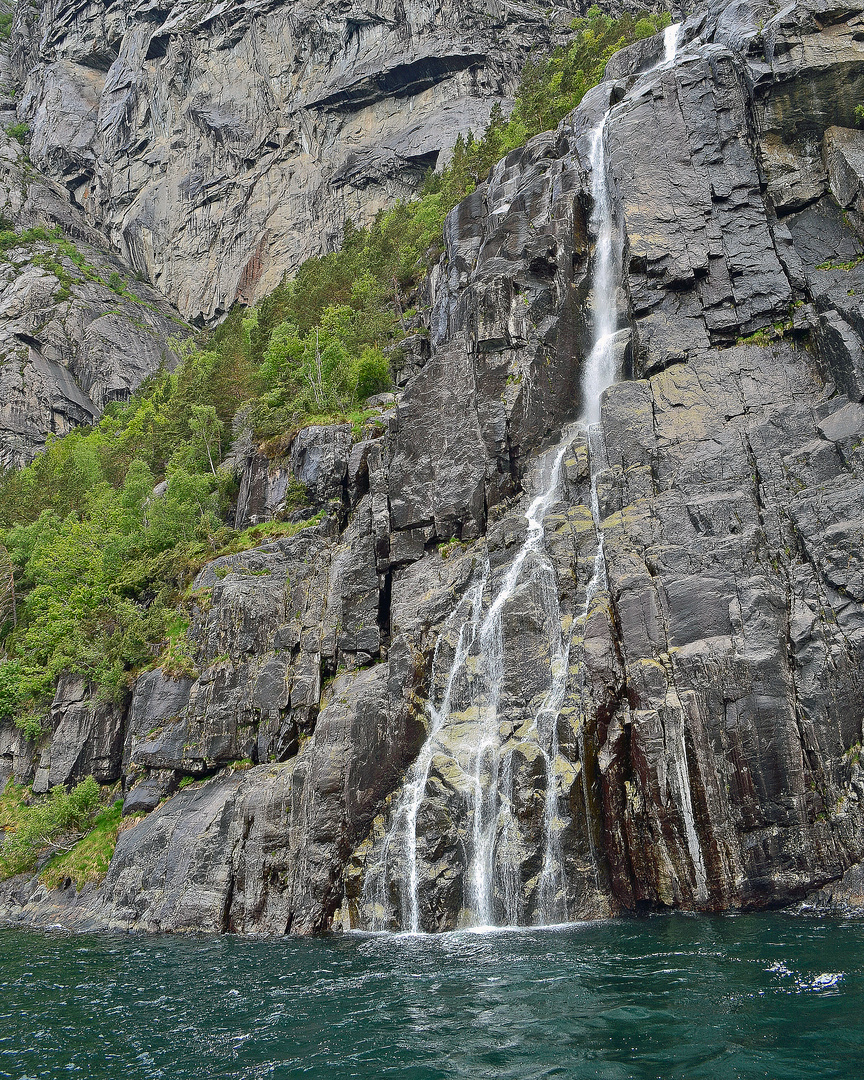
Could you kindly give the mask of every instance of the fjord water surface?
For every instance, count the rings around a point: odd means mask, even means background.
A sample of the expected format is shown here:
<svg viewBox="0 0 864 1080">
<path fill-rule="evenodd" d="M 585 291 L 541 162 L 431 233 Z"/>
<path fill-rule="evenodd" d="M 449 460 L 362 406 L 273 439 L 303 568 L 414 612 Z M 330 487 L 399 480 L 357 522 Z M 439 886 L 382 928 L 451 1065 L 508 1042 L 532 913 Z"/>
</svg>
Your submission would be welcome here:
<svg viewBox="0 0 864 1080">
<path fill-rule="evenodd" d="M 187 1080 L 206 1078 L 473 1078 L 570 1077 L 579 1080 L 751 1080 L 819 1080 L 860 1078 L 864 1048 L 864 922 L 762 915 L 712 918 L 669 917 L 577 925 L 573 927 L 429 936 L 352 934 L 311 940 L 106 936 L 0 930 L 0 1077 L 49 1079 L 63 1077 Z"/>
</svg>

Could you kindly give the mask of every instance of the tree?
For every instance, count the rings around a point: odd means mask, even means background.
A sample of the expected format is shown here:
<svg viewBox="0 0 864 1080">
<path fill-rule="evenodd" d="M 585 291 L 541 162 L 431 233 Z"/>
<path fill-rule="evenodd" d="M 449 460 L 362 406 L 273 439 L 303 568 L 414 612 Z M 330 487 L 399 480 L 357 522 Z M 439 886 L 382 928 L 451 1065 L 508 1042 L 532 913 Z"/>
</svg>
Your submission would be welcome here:
<svg viewBox="0 0 864 1080">
<path fill-rule="evenodd" d="M 217 460 L 221 460 L 221 440 L 224 426 L 217 416 L 215 406 L 193 405 L 191 409 L 190 429 L 196 441 L 205 451 L 213 477 L 217 475 L 214 460 L 214 452 Z"/>
<path fill-rule="evenodd" d="M 17 626 L 17 606 L 14 576 L 14 565 L 6 547 L 0 544 L 0 628 L 6 621 L 11 621 L 13 628 Z"/>
</svg>

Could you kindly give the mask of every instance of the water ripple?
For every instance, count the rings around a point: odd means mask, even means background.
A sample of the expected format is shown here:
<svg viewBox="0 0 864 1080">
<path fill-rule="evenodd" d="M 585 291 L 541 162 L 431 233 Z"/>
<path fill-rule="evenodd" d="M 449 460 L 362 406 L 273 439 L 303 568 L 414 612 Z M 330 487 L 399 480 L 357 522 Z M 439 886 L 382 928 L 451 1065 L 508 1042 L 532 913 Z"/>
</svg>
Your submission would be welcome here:
<svg viewBox="0 0 864 1080">
<path fill-rule="evenodd" d="M 148 938 L 0 931 L 0 1077 L 41 1080 L 81 1075 L 96 1080 L 252 1080 L 289 1077 L 428 1080 L 532 1080 L 551 1077 L 585 1080 L 846 1080 L 859 1077 L 864 1040 L 864 922 L 765 916 L 702 919 L 671 917 L 490 934 L 464 933 L 435 937 L 354 934 L 315 940 Z"/>
</svg>

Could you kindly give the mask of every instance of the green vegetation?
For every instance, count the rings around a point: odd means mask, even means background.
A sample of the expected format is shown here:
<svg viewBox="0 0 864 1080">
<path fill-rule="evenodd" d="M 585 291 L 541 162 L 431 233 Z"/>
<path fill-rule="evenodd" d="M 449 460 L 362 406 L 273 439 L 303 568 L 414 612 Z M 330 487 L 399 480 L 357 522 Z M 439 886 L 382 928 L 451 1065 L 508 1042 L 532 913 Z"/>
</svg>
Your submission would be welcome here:
<svg viewBox="0 0 864 1080">
<path fill-rule="evenodd" d="M 465 549 L 466 545 L 457 538 L 452 538 L 440 544 L 438 549 L 442 559 L 448 559 L 451 554 L 458 553 Z"/>
<path fill-rule="evenodd" d="M 7 128 L 7 134 L 24 146 L 29 135 L 29 126 L 25 123 L 18 123 Z"/>
<path fill-rule="evenodd" d="M 398 203 L 362 230 L 348 223 L 340 251 L 310 260 L 252 311 L 236 308 L 216 331 L 176 346 L 182 362 L 148 380 L 131 401 L 111 404 L 99 424 L 53 440 L 28 468 L 0 477 L 0 544 L 8 553 L 6 576 L 0 563 L 0 596 L 11 578 L 14 600 L 0 609 L 0 718 L 12 717 L 31 737 L 38 738 L 57 677 L 66 670 L 84 677 L 104 695 L 121 696 L 136 673 L 157 663 L 176 673 L 196 670 L 186 639 L 191 578 L 209 560 L 300 529 L 304 523 L 275 522 L 238 533 L 225 526 L 237 483 L 221 466 L 234 421 L 249 424 L 272 458 L 287 452 L 297 431 L 310 423 L 350 422 L 358 435 L 376 416 L 363 402 L 390 387 L 389 355 L 398 364 L 398 342 L 417 326 L 417 285 L 442 249 L 442 222 L 451 208 L 482 181 L 495 161 L 536 133 L 554 126 L 601 77 L 608 58 L 618 49 L 669 24 L 668 14 L 612 19 L 595 7 L 574 23 L 572 43 L 549 58 L 529 61 L 510 118 L 496 109 L 483 136 L 459 138 L 449 168 L 428 177 L 417 200 Z M 32 229 L 21 232 L 0 230 L 0 253 L 41 242 L 52 249 L 37 256 L 68 287 L 60 258 L 69 259 L 85 277 L 131 297 L 118 273 L 104 281 L 58 230 Z M 292 515 L 302 512 L 305 493 L 292 492 Z"/>
<path fill-rule="evenodd" d="M 838 261 L 830 260 L 817 265 L 815 269 L 823 271 L 839 269 L 847 272 L 854 269 L 864 261 L 864 252 L 847 261 Z"/>
<path fill-rule="evenodd" d="M 17 248 L 31 246 L 38 243 L 49 243 L 59 235 L 59 230 L 49 230 L 39 226 L 16 232 L 9 226 L 8 222 L 4 221 L 4 226 L 0 234 L 0 254 L 5 256 L 7 252 Z"/>
<path fill-rule="evenodd" d="M 115 847 L 122 817 L 123 799 L 118 799 L 111 806 L 104 809 L 95 816 L 92 829 L 68 851 L 56 855 L 47 863 L 40 876 L 48 888 L 55 888 L 70 879 L 77 889 L 89 882 L 99 882 L 105 877 Z"/>
<path fill-rule="evenodd" d="M 7 11 L 0 11 L 0 41 L 8 41 L 11 36 L 12 26 L 14 19 L 14 9 Z"/>
<path fill-rule="evenodd" d="M 448 210 L 485 178 L 494 163 L 540 132 L 555 128 L 562 118 L 579 103 L 586 92 L 601 81 L 606 64 L 614 53 L 638 40 L 652 36 L 671 23 L 668 11 L 657 14 L 647 11 L 634 15 L 625 14 L 619 19 L 613 19 L 592 5 L 585 18 L 575 19 L 571 26 L 574 37 L 569 45 L 556 51 L 551 57 L 529 59 L 523 71 L 514 110 L 506 121 L 499 107 L 494 109 L 487 130 L 479 140 L 470 135 L 457 141 L 451 165 L 434 184 L 442 193 Z"/>
<path fill-rule="evenodd" d="M 74 279 L 60 259 L 65 258 L 75 266 L 84 280 L 91 281 L 110 289 L 126 299 L 145 306 L 150 306 L 130 292 L 117 271 L 111 273 L 106 281 L 95 268 L 68 238 L 64 237 L 59 227 L 49 228 L 38 226 L 18 231 L 13 230 L 10 221 L 0 218 L 0 256 L 7 257 L 9 253 L 39 245 L 50 248 L 35 253 L 24 259 L 6 259 L 19 268 L 28 262 L 46 269 L 57 278 L 60 286 L 53 299 L 62 301 L 69 297 Z M 26 125 L 17 125 L 26 130 Z M 11 127 L 8 132 L 15 133 Z"/>
<path fill-rule="evenodd" d="M 759 329 L 749 335 L 738 337 L 735 345 L 744 345 L 751 344 L 766 347 L 782 339 L 794 330 L 794 323 L 791 312 L 800 304 L 796 303 L 790 306 L 790 317 L 784 321 L 778 321 L 771 325 Z"/>
<path fill-rule="evenodd" d="M 67 792 L 63 786 L 54 787 L 48 796 L 33 798 L 27 789 L 10 780 L 0 799 L 0 827 L 6 831 L 0 847 L 0 879 L 33 870 L 40 854 L 51 846 L 63 848 L 66 841 L 66 851 L 70 853 L 78 839 L 77 835 L 93 828 L 100 805 L 100 789 L 93 777 L 89 777 Z"/>
</svg>

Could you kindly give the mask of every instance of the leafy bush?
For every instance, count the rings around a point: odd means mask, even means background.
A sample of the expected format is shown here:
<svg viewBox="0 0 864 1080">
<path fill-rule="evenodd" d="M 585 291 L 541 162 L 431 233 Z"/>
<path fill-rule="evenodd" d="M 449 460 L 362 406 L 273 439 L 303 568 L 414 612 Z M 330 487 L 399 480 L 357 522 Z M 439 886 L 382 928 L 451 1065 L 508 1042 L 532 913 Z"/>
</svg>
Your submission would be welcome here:
<svg viewBox="0 0 864 1080">
<path fill-rule="evenodd" d="M 18 123 L 7 128 L 7 134 L 24 146 L 29 135 L 29 126 L 25 123 Z"/>
<path fill-rule="evenodd" d="M 113 805 L 102 810 L 95 816 L 92 829 L 68 851 L 55 855 L 47 864 L 39 876 L 48 888 L 56 888 L 70 879 L 78 890 L 86 883 L 102 881 L 106 873 L 115 848 L 122 817 L 123 799 L 115 801 Z"/>
<path fill-rule="evenodd" d="M 92 827 L 99 806 L 100 789 L 93 777 L 88 777 L 68 792 L 61 784 L 53 788 L 48 796 L 28 803 L 26 791 L 11 780 L 4 793 L 2 822 L 8 831 L 0 846 L 0 878 L 33 870 L 40 854 L 64 836 L 88 830 Z"/>
</svg>

